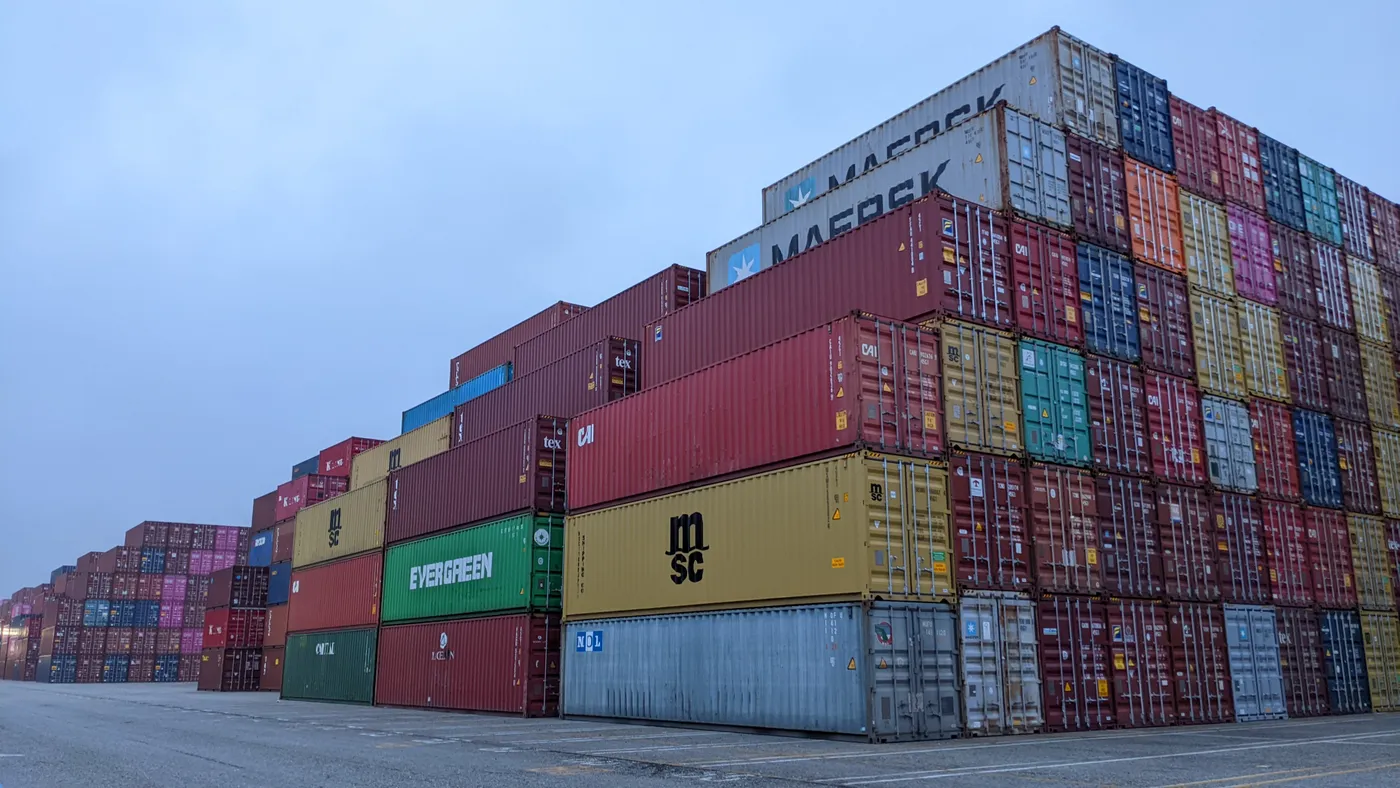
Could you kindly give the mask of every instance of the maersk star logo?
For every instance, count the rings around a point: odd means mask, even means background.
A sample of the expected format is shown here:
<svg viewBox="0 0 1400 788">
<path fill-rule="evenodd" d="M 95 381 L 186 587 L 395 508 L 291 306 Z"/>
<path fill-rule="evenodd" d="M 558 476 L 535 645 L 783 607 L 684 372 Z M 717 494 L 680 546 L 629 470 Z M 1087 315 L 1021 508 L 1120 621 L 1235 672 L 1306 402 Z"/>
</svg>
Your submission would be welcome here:
<svg viewBox="0 0 1400 788">
<path fill-rule="evenodd" d="M 732 284 L 757 273 L 759 266 L 759 244 L 753 244 L 730 256 L 728 266 L 728 283 Z"/>
<path fill-rule="evenodd" d="M 785 191 L 785 202 L 788 210 L 790 211 L 802 206 L 811 199 L 815 191 L 815 179 L 810 177 Z"/>
</svg>

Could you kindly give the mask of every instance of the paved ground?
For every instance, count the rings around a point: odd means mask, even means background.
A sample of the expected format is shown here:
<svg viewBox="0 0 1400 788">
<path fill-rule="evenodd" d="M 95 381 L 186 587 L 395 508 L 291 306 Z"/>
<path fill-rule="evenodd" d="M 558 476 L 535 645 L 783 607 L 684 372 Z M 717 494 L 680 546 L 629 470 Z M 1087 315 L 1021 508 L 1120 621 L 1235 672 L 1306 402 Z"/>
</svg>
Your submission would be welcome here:
<svg viewBox="0 0 1400 788">
<path fill-rule="evenodd" d="M 215 788 L 274 785 L 360 787 L 517 786 L 592 785 L 624 788 L 706 782 L 731 782 L 745 785 L 936 786 L 1190 786 L 1197 788 L 1290 785 L 1309 788 L 1400 785 L 1400 715 L 1374 715 L 1204 727 L 882 745 L 577 721 L 539 720 L 283 702 L 269 694 L 198 694 L 191 685 L 45 685 L 0 682 L 0 785 L 4 788 L 72 788 L 76 786 Z"/>
</svg>

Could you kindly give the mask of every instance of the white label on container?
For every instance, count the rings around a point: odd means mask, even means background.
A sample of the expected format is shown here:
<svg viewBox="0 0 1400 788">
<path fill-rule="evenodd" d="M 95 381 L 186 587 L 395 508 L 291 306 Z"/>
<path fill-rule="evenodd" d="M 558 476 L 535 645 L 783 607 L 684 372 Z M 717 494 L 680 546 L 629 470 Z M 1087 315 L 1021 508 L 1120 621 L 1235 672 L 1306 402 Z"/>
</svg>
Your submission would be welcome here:
<svg viewBox="0 0 1400 788">
<path fill-rule="evenodd" d="M 983 497 L 983 483 L 982 479 L 975 477 L 969 478 L 971 497 Z"/>
<path fill-rule="evenodd" d="M 990 621 L 984 621 L 982 625 L 983 632 L 982 633 L 982 638 L 989 641 L 993 639 L 993 628 Z"/>
<path fill-rule="evenodd" d="M 1022 358 L 1022 367 L 1034 369 L 1036 365 L 1036 355 L 1034 349 L 1030 348 L 1025 348 L 1021 350 Z"/>
</svg>

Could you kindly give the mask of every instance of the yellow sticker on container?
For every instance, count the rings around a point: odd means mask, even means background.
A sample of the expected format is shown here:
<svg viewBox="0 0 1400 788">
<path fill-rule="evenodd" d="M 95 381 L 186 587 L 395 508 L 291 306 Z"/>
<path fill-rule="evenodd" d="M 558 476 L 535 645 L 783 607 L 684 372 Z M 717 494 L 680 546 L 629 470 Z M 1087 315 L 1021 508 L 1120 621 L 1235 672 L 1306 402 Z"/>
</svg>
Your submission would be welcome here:
<svg viewBox="0 0 1400 788">
<path fill-rule="evenodd" d="M 945 246 L 943 256 L 945 263 L 956 263 L 956 255 L 954 249 Z"/>
<path fill-rule="evenodd" d="M 1098 694 L 1100 698 L 1109 698 L 1108 684 L 1107 680 L 1103 679 L 1099 679 L 1097 683 Z"/>
<path fill-rule="evenodd" d="M 1339 457 L 1339 466 L 1341 470 L 1348 470 L 1349 466 L 1346 457 Z"/>
<path fill-rule="evenodd" d="M 921 297 L 926 296 L 929 291 L 928 282 L 927 278 L 916 281 L 916 296 Z"/>
<path fill-rule="evenodd" d="M 845 430 L 849 427 L 848 420 L 848 416 L 847 412 L 843 410 L 836 413 L 835 422 L 836 430 L 841 431 Z"/>
<path fill-rule="evenodd" d="M 1114 665 L 1116 670 L 1126 670 L 1124 654 L 1116 654 L 1114 657 Z"/>
<path fill-rule="evenodd" d="M 1139 314 L 1140 321 L 1146 323 L 1151 323 L 1151 314 L 1149 309 L 1145 307 L 1140 307 Z"/>
<path fill-rule="evenodd" d="M 851 658 L 848 664 L 847 669 L 848 671 L 852 671 L 856 670 L 856 660 L 853 658 Z"/>
<path fill-rule="evenodd" d="M 1015 421 L 1004 421 L 1004 431 L 1013 434 L 1017 432 L 1017 425 Z"/>
<path fill-rule="evenodd" d="M 832 518 L 834 520 L 841 520 L 841 515 L 840 510 L 838 507 L 834 512 Z M 833 563 L 834 565 L 834 560 Z"/>
<path fill-rule="evenodd" d="M 1195 464 L 1200 462 L 1200 456 L 1199 449 L 1193 448 L 1191 451 L 1192 463 Z"/>
<path fill-rule="evenodd" d="M 1086 553 L 1086 560 L 1088 564 L 1092 566 L 1097 564 L 1097 550 L 1094 548 L 1087 548 Z"/>
<path fill-rule="evenodd" d="M 1115 216 L 1115 223 L 1116 227 L 1120 230 L 1124 229 L 1125 225 L 1125 221 L 1123 216 L 1120 214 Z"/>
<path fill-rule="evenodd" d="M 1077 310 L 1074 306 L 1065 306 L 1066 314 L 1066 320 L 1070 323 L 1077 323 Z"/>
<path fill-rule="evenodd" d="M 525 483 L 527 479 L 526 475 L 522 474 L 519 478 L 519 483 Z"/>
<path fill-rule="evenodd" d="M 937 414 L 933 412 L 925 412 L 923 418 L 924 428 L 931 431 L 938 431 L 938 425 Z"/>
<path fill-rule="evenodd" d="M 935 561 L 933 564 L 933 568 L 936 573 L 943 573 L 947 572 L 948 568 L 947 563 L 940 561 Z"/>
<path fill-rule="evenodd" d="M 979 164 L 982 163 L 983 159 L 982 155 L 979 152 L 975 157 L 974 162 Z"/>
<path fill-rule="evenodd" d="M 839 569 L 844 568 L 845 564 L 845 559 L 841 557 L 831 559 L 831 567 L 834 569 Z"/>
<path fill-rule="evenodd" d="M 1092 293 L 1085 291 L 1081 291 L 1080 295 L 1081 301 L 1092 302 Z"/>
<path fill-rule="evenodd" d="M 844 398 L 844 388 L 839 386 L 836 395 L 837 398 Z"/>
<path fill-rule="evenodd" d="M 889 665 L 886 659 L 882 657 L 878 664 L 878 669 L 888 669 Z"/>
</svg>

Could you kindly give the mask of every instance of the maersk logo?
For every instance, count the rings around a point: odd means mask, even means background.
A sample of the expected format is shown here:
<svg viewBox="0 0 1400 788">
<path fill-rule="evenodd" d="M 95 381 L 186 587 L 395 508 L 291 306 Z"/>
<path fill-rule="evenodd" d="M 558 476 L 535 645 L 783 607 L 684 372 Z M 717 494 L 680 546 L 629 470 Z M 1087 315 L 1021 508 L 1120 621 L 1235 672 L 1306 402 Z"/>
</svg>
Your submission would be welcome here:
<svg viewBox="0 0 1400 788">
<path fill-rule="evenodd" d="M 755 243 L 731 255 L 728 265 L 728 283 L 732 284 L 748 277 L 757 272 L 759 268 L 760 246 Z"/>
<path fill-rule="evenodd" d="M 785 191 L 785 204 L 788 211 L 793 210 L 807 203 L 813 196 L 815 192 L 815 178 L 809 177 Z"/>
<path fill-rule="evenodd" d="M 484 553 L 455 559 L 412 567 L 410 573 L 410 591 L 492 578 L 493 553 Z"/>
</svg>

